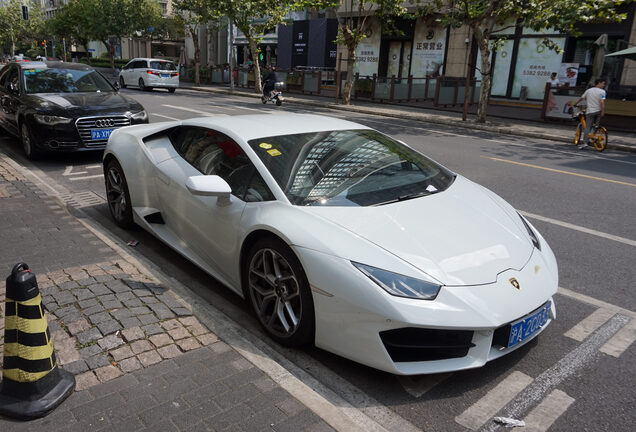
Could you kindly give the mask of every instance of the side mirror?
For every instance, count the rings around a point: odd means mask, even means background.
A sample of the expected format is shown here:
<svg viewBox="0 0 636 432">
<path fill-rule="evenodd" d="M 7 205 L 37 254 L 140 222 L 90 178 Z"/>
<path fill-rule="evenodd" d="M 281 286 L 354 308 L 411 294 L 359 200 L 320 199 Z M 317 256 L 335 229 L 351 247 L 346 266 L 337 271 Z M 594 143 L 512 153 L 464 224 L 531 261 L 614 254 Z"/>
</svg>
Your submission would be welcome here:
<svg viewBox="0 0 636 432">
<path fill-rule="evenodd" d="M 215 175 L 201 175 L 199 176 L 192 176 L 187 179 L 186 183 L 186 187 L 191 194 L 201 196 L 215 196 L 221 198 L 228 198 L 231 192 L 231 188 L 227 182 L 220 177 Z"/>
</svg>

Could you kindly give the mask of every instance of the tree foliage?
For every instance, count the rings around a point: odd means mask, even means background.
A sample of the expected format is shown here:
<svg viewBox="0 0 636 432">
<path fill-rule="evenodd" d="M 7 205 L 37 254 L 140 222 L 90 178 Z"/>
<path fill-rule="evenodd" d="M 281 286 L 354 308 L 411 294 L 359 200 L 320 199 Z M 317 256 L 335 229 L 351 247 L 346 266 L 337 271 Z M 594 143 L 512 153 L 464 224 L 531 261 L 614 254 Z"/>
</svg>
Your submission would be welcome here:
<svg viewBox="0 0 636 432">
<path fill-rule="evenodd" d="M 497 48 L 498 33 L 512 24 L 539 31 L 550 28 L 560 32 L 575 35 L 579 34 L 577 25 L 593 21 L 608 22 L 616 22 L 625 18 L 625 14 L 618 13 L 617 8 L 626 2 L 621 0 L 457 0 L 430 0 L 419 3 L 418 15 L 435 18 L 441 25 L 456 28 L 466 25 L 470 27 L 480 51 L 482 82 L 477 121 L 485 123 L 488 100 L 492 84 L 491 67 L 491 58 L 492 50 Z M 544 43 L 548 48 L 559 49 L 547 38 Z"/>
</svg>

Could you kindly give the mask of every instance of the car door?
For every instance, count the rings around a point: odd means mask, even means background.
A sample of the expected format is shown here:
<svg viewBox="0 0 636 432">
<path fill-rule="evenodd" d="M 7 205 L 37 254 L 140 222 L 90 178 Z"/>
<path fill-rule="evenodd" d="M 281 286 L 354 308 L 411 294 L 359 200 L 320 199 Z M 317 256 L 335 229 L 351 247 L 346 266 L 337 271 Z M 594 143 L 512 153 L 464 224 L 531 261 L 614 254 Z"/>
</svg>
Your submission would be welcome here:
<svg viewBox="0 0 636 432">
<path fill-rule="evenodd" d="M 239 286 L 236 273 L 241 217 L 247 201 L 254 202 L 272 200 L 273 196 L 249 159 L 237 143 L 223 133 L 207 128 L 188 126 L 182 126 L 173 132 L 171 138 L 176 150 L 181 156 L 163 162 L 158 168 L 163 176 L 169 177 L 170 184 L 162 187 L 163 207 L 172 206 L 170 217 L 175 218 L 175 231 L 183 241 L 215 270 L 219 276 L 233 286 Z M 193 175 L 218 175 L 230 185 L 232 192 L 228 198 L 192 195 L 185 187 L 187 178 Z"/>
</svg>

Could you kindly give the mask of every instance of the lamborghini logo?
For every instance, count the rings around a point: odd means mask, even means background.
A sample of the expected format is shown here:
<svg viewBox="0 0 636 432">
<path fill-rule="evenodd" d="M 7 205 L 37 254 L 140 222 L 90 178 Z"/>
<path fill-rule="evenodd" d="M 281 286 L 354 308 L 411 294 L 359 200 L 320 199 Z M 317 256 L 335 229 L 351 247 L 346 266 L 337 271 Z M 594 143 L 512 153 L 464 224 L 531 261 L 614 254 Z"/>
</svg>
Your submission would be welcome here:
<svg viewBox="0 0 636 432">
<path fill-rule="evenodd" d="M 509 281 L 516 289 L 520 290 L 520 285 L 518 281 L 514 278 L 510 278 Z"/>
</svg>

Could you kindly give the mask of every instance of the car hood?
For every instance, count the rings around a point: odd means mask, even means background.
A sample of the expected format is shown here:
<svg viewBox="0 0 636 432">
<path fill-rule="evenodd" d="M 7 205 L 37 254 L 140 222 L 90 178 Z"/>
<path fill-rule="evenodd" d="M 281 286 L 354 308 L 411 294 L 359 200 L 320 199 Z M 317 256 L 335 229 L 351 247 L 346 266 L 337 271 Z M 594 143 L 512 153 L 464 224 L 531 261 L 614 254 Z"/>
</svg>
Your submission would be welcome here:
<svg viewBox="0 0 636 432">
<path fill-rule="evenodd" d="M 526 231 L 512 207 L 506 208 L 491 197 L 492 192 L 458 175 L 454 183 L 446 191 L 423 197 L 381 206 L 367 207 L 309 207 L 305 209 L 346 229 L 409 263 L 444 285 L 451 286 L 488 284 L 496 281 L 498 274 L 509 269 L 521 269 L 530 258 L 533 247 Z"/>
<path fill-rule="evenodd" d="M 67 115 L 71 114 L 76 115 L 88 114 L 92 115 L 110 113 L 122 114 L 128 111 L 133 112 L 137 112 L 144 109 L 139 103 L 132 99 L 115 92 L 84 92 L 82 93 L 61 93 L 41 94 L 29 95 L 35 105 L 42 109 L 46 109 L 53 114 Z"/>
</svg>

